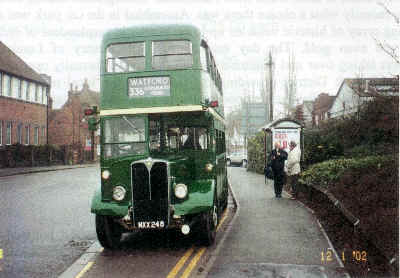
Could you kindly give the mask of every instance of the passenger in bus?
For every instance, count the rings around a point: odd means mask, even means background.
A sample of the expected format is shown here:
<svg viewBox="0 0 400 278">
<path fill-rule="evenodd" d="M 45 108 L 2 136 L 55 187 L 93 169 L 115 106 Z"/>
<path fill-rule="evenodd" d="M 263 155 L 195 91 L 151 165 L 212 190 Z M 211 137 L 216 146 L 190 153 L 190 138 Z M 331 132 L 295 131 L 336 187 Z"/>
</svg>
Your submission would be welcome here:
<svg viewBox="0 0 400 278">
<path fill-rule="evenodd" d="M 275 148 L 272 150 L 268 161 L 272 169 L 274 176 L 274 189 L 276 197 L 277 198 L 281 198 L 282 191 L 283 185 L 285 182 L 286 177 L 284 169 L 285 161 L 286 160 L 288 156 L 287 152 L 282 149 L 279 142 L 275 142 Z"/>
<path fill-rule="evenodd" d="M 183 148 L 184 149 L 200 150 L 202 149 L 200 144 L 199 141 L 199 134 L 195 132 L 194 128 L 190 128 L 188 133 L 188 137 L 184 143 Z"/>
</svg>

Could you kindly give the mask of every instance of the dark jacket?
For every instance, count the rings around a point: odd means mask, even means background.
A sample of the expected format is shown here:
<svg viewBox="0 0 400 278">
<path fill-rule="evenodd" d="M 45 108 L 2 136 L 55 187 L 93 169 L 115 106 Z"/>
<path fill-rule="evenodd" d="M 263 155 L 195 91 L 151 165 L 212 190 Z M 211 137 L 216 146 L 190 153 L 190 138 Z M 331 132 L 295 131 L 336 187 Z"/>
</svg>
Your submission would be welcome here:
<svg viewBox="0 0 400 278">
<path fill-rule="evenodd" d="M 284 173 L 284 169 L 285 159 L 286 161 L 288 156 L 287 152 L 282 149 L 279 149 L 279 155 L 277 154 L 277 150 L 275 149 L 273 149 L 270 154 L 269 159 L 269 164 L 271 167 L 274 173 L 274 175 L 283 175 Z"/>
</svg>

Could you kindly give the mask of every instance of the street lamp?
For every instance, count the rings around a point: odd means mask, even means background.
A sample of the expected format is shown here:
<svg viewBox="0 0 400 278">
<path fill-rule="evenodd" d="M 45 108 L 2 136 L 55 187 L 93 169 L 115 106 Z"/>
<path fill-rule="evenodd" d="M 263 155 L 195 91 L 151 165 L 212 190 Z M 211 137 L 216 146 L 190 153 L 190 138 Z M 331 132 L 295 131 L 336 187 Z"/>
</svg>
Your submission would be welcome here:
<svg viewBox="0 0 400 278">
<path fill-rule="evenodd" d="M 49 144 L 48 139 L 49 120 L 48 118 L 49 110 L 48 105 L 49 107 L 49 87 L 46 87 L 46 100 L 47 98 L 46 105 L 46 145 L 48 145 Z"/>
</svg>

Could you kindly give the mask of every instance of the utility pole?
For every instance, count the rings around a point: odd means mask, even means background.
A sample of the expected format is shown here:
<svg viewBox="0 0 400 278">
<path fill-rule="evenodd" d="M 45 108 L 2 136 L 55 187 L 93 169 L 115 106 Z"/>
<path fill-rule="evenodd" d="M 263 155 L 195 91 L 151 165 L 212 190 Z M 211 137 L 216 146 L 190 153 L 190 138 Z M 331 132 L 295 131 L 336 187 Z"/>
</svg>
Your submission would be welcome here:
<svg viewBox="0 0 400 278">
<path fill-rule="evenodd" d="M 270 50 L 269 55 L 269 62 L 264 64 L 267 66 L 265 67 L 269 67 L 269 77 L 268 79 L 266 75 L 266 83 L 269 78 L 269 103 L 270 101 L 269 110 L 270 114 L 269 116 L 271 123 L 273 120 L 273 83 L 272 70 L 273 64 L 271 52 Z M 267 71 L 266 72 L 267 74 Z M 267 87 L 267 84 L 266 85 Z"/>
<path fill-rule="evenodd" d="M 93 161 L 95 160 L 94 155 L 95 148 L 95 144 L 94 142 L 95 138 L 94 134 L 95 132 L 93 129 L 91 132 L 91 160 Z"/>
</svg>

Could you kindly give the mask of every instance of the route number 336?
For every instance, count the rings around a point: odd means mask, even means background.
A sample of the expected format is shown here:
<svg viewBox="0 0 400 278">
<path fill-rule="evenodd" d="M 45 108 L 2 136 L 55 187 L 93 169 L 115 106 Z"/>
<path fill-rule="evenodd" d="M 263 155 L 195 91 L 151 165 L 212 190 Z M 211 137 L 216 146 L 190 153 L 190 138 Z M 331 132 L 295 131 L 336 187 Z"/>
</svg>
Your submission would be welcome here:
<svg viewBox="0 0 400 278">
<path fill-rule="evenodd" d="M 144 96 L 145 93 L 143 89 L 141 88 L 131 88 L 130 91 L 130 96 Z"/>
</svg>

